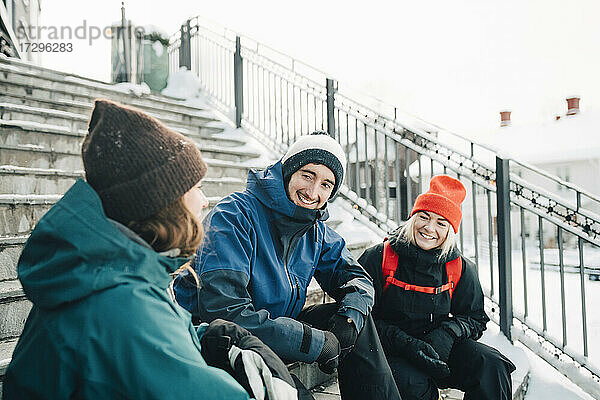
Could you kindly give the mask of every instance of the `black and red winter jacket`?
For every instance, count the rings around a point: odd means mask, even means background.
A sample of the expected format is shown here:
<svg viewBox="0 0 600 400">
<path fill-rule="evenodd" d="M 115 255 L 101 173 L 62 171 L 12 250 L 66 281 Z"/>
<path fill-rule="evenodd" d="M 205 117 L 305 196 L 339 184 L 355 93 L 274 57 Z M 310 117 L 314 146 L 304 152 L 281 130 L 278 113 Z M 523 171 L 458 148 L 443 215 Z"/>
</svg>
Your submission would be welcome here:
<svg viewBox="0 0 600 400">
<path fill-rule="evenodd" d="M 454 320 L 462 331 L 459 336 L 476 340 L 481 336 L 489 319 L 484 310 L 484 295 L 473 263 L 462 257 L 462 272 L 451 299 L 449 291 L 433 294 L 403 289 L 390 284 L 384 292 L 384 279 L 382 269 L 383 243 L 367 249 L 358 260 L 372 278 L 375 291 L 375 302 L 372 313 L 383 343 L 387 342 L 384 335 L 394 335 L 396 330 L 401 330 L 414 337 L 421 338 L 445 321 Z M 389 240 L 392 248 L 398 255 L 398 267 L 393 278 L 400 281 L 421 286 L 438 287 L 448 283 L 446 271 L 446 263 L 462 255 L 456 247 L 446 257 L 439 258 L 440 250 L 435 249 L 427 251 L 406 242 L 393 235 Z"/>
</svg>

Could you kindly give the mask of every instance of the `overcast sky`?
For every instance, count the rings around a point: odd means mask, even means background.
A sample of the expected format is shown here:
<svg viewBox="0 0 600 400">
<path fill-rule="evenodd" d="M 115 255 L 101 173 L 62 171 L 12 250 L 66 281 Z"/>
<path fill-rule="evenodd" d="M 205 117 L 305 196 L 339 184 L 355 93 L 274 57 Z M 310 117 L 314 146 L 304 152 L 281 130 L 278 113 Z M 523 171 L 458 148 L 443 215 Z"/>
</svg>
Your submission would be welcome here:
<svg viewBox="0 0 600 400">
<path fill-rule="evenodd" d="M 186 1 L 130 0 L 125 3 L 127 18 L 140 25 L 153 24 L 172 34 L 187 17 L 200 15 L 298 58 L 328 73 L 343 85 L 348 85 L 380 98 L 428 121 L 460 134 L 480 138 L 499 124 L 499 110 L 510 108 L 514 125 L 538 124 L 566 111 L 566 96 L 580 95 L 583 112 L 600 111 L 600 0 L 478 0 L 368 1 L 306 0 L 294 2 L 278 1 Z M 83 24 L 102 27 L 120 19 L 120 1 L 87 2 L 75 0 L 47 0 L 42 2 L 42 26 L 68 25 L 74 28 Z M 106 80 L 110 77 L 110 45 L 108 39 L 96 39 L 90 44 L 86 41 L 74 42 L 74 53 L 46 55 L 42 62 L 46 66 Z"/>
</svg>

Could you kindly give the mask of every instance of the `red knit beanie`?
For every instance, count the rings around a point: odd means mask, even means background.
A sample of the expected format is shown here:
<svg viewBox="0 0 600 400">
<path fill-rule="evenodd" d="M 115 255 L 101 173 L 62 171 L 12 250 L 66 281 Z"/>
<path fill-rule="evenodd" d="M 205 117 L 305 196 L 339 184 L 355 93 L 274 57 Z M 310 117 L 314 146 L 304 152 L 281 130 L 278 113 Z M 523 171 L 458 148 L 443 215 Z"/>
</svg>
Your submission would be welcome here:
<svg viewBox="0 0 600 400">
<path fill-rule="evenodd" d="M 432 178 L 430 182 L 430 187 L 428 191 L 418 196 L 412 209 L 411 216 L 420 211 L 429 211 L 438 214 L 448 220 L 452 226 L 455 233 L 457 233 L 462 218 L 461 205 L 466 196 L 466 190 L 463 184 L 458 180 L 452 177 L 445 175 L 437 175 Z"/>
</svg>

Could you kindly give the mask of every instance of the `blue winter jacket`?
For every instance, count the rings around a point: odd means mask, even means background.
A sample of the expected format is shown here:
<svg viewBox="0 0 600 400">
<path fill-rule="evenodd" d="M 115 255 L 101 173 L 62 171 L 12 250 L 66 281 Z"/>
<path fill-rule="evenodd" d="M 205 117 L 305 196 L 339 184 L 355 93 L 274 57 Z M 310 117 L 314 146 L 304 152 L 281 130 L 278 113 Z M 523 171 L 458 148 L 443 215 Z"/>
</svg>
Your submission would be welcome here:
<svg viewBox="0 0 600 400">
<path fill-rule="evenodd" d="M 369 276 L 353 257 L 338 234 L 323 222 L 329 217 L 325 206 L 322 210 L 311 210 L 297 206 L 289 200 L 284 188 L 281 161 L 263 171 L 250 171 L 246 191 L 234 193 L 222 200 L 205 219 L 205 239 L 193 265 L 200 278 L 201 286 L 199 291 L 189 276 L 181 276 L 174 282 L 177 301 L 199 319 L 206 321 L 221 318 L 235 322 L 252 332 L 284 359 L 314 362 L 322 350 L 324 339 L 323 331 L 309 327 L 295 320 L 305 304 L 307 288 L 313 276 L 324 290 L 341 304 L 338 313 L 350 317 L 360 330 L 373 305 L 374 291 Z"/>
</svg>

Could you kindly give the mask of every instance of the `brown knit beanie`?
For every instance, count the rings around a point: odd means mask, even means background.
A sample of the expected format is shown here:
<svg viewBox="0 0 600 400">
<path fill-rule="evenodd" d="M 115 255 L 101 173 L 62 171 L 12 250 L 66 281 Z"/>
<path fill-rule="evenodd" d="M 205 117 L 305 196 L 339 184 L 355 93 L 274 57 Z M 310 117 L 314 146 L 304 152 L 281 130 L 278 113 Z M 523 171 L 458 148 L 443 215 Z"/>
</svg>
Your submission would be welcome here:
<svg viewBox="0 0 600 400">
<path fill-rule="evenodd" d="M 182 196 L 204 177 L 207 168 L 196 145 L 190 140 L 182 135 L 169 129 L 156 119 L 139 110 L 106 100 L 96 100 L 89 124 L 88 133 L 82 145 L 82 157 L 87 181 L 94 189 L 101 199 L 105 213 L 110 218 L 125 224 L 131 221 L 139 221 L 153 215 Z"/>
</svg>

